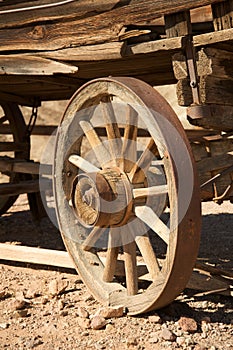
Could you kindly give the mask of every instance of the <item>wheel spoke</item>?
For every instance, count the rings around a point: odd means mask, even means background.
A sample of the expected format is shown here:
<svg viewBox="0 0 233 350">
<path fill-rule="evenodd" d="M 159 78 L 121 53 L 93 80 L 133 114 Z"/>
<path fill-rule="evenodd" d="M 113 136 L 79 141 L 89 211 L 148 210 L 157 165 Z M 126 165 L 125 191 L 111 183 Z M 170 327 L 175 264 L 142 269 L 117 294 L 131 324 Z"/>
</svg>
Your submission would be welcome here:
<svg viewBox="0 0 233 350">
<path fill-rule="evenodd" d="M 133 197 L 134 199 L 139 198 L 150 196 L 156 196 L 169 193 L 168 192 L 168 186 L 166 185 L 157 185 L 159 186 L 155 186 L 144 188 L 133 189 Z"/>
<path fill-rule="evenodd" d="M 137 149 L 136 145 L 137 135 L 138 126 L 137 128 L 138 120 L 138 114 L 131 106 L 127 105 L 127 109 L 126 124 L 124 132 L 124 136 L 122 148 L 122 153 L 121 157 L 122 161 L 121 166 L 125 172 L 129 172 L 132 168 L 133 164 L 136 163 L 137 157 Z"/>
<path fill-rule="evenodd" d="M 94 247 L 96 242 L 105 231 L 106 229 L 106 227 L 99 227 L 97 226 L 93 228 L 93 229 L 81 245 L 83 250 L 88 251 L 90 250 Z"/>
<path fill-rule="evenodd" d="M 138 291 L 138 278 L 137 270 L 136 249 L 136 245 L 135 241 L 132 241 L 132 237 L 129 232 L 125 231 L 124 233 L 121 229 L 121 235 L 124 253 L 124 258 L 125 268 L 126 278 L 127 294 L 130 295 L 136 295 Z"/>
<path fill-rule="evenodd" d="M 104 120 L 106 124 L 106 128 L 108 140 L 108 143 L 110 151 L 113 161 L 116 165 L 118 165 L 120 156 L 120 152 L 122 147 L 122 144 L 120 132 L 115 115 L 112 105 L 110 101 L 105 103 L 101 102 L 102 111 L 103 111 Z"/>
<path fill-rule="evenodd" d="M 69 162 L 71 163 L 83 171 L 89 173 L 95 172 L 99 172 L 101 170 L 83 158 L 77 155 L 71 155 L 69 158 Z"/>
<path fill-rule="evenodd" d="M 143 182 L 145 177 L 145 173 L 148 169 L 156 151 L 157 151 L 157 147 L 153 139 L 151 138 L 146 148 L 140 157 L 131 170 L 129 174 L 129 178 L 132 183 L 138 183 Z"/>
<path fill-rule="evenodd" d="M 116 228 L 110 230 L 108 240 L 108 246 L 106 258 L 104 271 L 103 274 L 103 280 L 106 282 L 111 282 L 113 279 L 116 270 L 117 260 L 119 250 L 120 240 L 120 229 Z"/>
<path fill-rule="evenodd" d="M 144 206 L 137 206 L 139 207 L 135 207 L 135 212 L 136 216 L 140 219 L 146 224 L 168 245 L 169 241 L 170 230 L 156 214 L 150 207 Z"/>
<path fill-rule="evenodd" d="M 90 144 L 94 152 L 97 159 L 101 166 L 104 166 L 110 163 L 111 159 L 111 155 L 110 154 L 103 144 L 93 127 L 89 122 L 85 121 L 80 121 L 80 125 Z"/>
<path fill-rule="evenodd" d="M 151 278 L 153 280 L 155 280 L 160 270 L 159 264 L 152 246 L 148 233 L 142 234 L 146 231 L 145 224 L 137 220 L 137 221 L 134 226 L 132 223 L 129 227 L 133 238 L 134 237 L 136 243 L 141 253 L 148 270 Z"/>
</svg>

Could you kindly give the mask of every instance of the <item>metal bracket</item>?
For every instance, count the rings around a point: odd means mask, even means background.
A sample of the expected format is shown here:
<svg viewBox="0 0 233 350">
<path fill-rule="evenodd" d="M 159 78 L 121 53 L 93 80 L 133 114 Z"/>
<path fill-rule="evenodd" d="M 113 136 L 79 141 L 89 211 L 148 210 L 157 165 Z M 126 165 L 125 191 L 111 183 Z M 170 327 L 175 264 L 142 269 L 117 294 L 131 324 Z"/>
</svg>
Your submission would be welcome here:
<svg viewBox="0 0 233 350">
<path fill-rule="evenodd" d="M 40 102 L 36 99 L 35 98 L 34 103 L 32 109 L 32 111 L 29 122 L 27 126 L 26 135 L 28 137 L 30 137 L 33 129 L 36 123 L 37 118 L 38 114 L 38 107 L 40 106 Z"/>
<path fill-rule="evenodd" d="M 197 71 L 197 68 L 195 54 L 195 49 L 193 43 L 192 36 L 188 35 L 186 39 L 186 45 L 185 49 L 187 66 L 190 79 L 190 85 L 192 90 L 193 102 L 196 106 L 201 104 L 199 90 L 198 84 L 199 82 Z"/>
</svg>

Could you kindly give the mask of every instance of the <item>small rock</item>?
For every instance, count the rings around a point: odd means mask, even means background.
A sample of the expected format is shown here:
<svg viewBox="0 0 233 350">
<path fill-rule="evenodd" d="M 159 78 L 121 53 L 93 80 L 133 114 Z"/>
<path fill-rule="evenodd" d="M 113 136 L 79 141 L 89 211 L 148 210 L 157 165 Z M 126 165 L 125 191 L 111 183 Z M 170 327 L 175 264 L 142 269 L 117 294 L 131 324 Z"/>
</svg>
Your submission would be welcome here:
<svg viewBox="0 0 233 350">
<path fill-rule="evenodd" d="M 79 317 L 86 318 L 90 317 L 89 316 L 89 312 L 85 309 L 87 308 L 82 307 L 78 307 L 77 313 Z"/>
<path fill-rule="evenodd" d="M 3 329 L 7 329 L 9 327 L 9 323 L 0 323 L 0 328 Z"/>
<path fill-rule="evenodd" d="M 135 346 L 138 345 L 138 340 L 136 338 L 132 337 L 130 338 L 128 338 L 126 343 L 127 347 L 131 346 Z"/>
<path fill-rule="evenodd" d="M 185 343 L 185 337 L 180 336 L 176 338 L 176 343 L 180 346 L 184 345 Z"/>
<path fill-rule="evenodd" d="M 196 344 L 194 348 L 194 350 L 205 350 L 208 349 L 204 346 L 197 344 Z"/>
<path fill-rule="evenodd" d="M 186 339 L 185 337 L 185 342 L 186 346 L 188 346 L 193 345 L 193 341 L 192 338 L 188 337 Z"/>
<path fill-rule="evenodd" d="M 68 285 L 68 281 L 67 280 L 59 279 L 55 279 L 50 282 L 48 287 L 49 293 L 52 296 L 57 296 L 64 292 L 66 289 Z"/>
<path fill-rule="evenodd" d="M 47 310 L 45 310 L 42 314 L 42 316 L 47 316 L 51 315 L 51 311 Z"/>
<path fill-rule="evenodd" d="M 6 295 L 6 291 L 5 290 L 1 290 L 0 293 L 0 299 L 4 299 Z"/>
<path fill-rule="evenodd" d="M 89 332 L 87 331 L 83 331 L 81 334 L 81 336 L 88 336 L 89 334 Z"/>
<path fill-rule="evenodd" d="M 41 304 L 45 305 L 45 304 L 49 302 L 49 300 L 47 296 L 42 296 L 41 300 Z"/>
<path fill-rule="evenodd" d="M 89 319 L 85 318 L 78 318 L 78 322 L 79 326 L 84 330 L 92 328 L 91 327 L 90 323 L 91 323 Z"/>
<path fill-rule="evenodd" d="M 157 343 L 159 340 L 158 336 L 158 332 L 151 332 L 150 334 L 149 343 Z"/>
<path fill-rule="evenodd" d="M 19 300 L 15 299 L 11 301 L 9 305 L 11 311 L 20 310 L 24 308 L 26 304 L 27 303 L 23 300 Z"/>
<path fill-rule="evenodd" d="M 65 305 L 65 304 L 64 300 L 60 299 L 58 301 L 58 308 L 59 310 L 63 310 L 63 309 Z"/>
<path fill-rule="evenodd" d="M 197 325 L 196 321 L 192 318 L 185 317 L 181 317 L 178 322 L 179 326 L 181 327 L 183 331 L 190 333 L 195 333 L 197 330 Z"/>
<path fill-rule="evenodd" d="M 91 301 L 94 301 L 95 300 L 93 296 L 90 294 L 88 295 L 84 298 L 85 303 L 86 302 Z"/>
<path fill-rule="evenodd" d="M 28 316 L 28 310 L 26 309 L 22 309 L 18 310 L 15 310 L 14 312 L 14 316 L 18 318 L 19 317 L 24 317 Z"/>
<path fill-rule="evenodd" d="M 205 339 L 207 338 L 207 333 L 205 332 L 204 331 L 201 335 L 202 338 Z"/>
<path fill-rule="evenodd" d="M 91 321 L 91 328 L 95 330 L 98 330 L 104 328 L 106 326 L 106 322 L 107 323 L 105 318 L 100 316 L 94 316 Z"/>
<path fill-rule="evenodd" d="M 176 335 L 167 328 L 163 328 L 160 334 L 160 337 L 165 340 L 168 341 L 175 341 L 176 339 Z"/>
<path fill-rule="evenodd" d="M 36 297 L 40 296 L 40 293 L 37 288 L 32 288 L 28 289 L 25 293 L 25 298 L 32 299 Z"/>
<path fill-rule="evenodd" d="M 202 320 L 201 323 L 201 328 L 203 333 L 206 333 L 211 330 L 211 324 L 210 323 L 205 321 L 206 320 Z"/>
<path fill-rule="evenodd" d="M 155 315 L 150 315 L 148 318 L 148 320 L 152 323 L 157 323 L 161 324 L 162 323 L 162 319 L 161 318 L 158 314 L 153 314 Z"/>
<path fill-rule="evenodd" d="M 106 329 L 105 327 L 107 334 L 109 331 L 109 333 L 113 331 L 115 331 L 115 329 L 113 325 L 109 323 L 109 324 L 106 325 Z"/>
<path fill-rule="evenodd" d="M 101 308 L 96 312 L 95 316 L 100 316 L 106 319 L 112 318 L 116 318 L 121 317 L 124 315 L 124 309 L 121 305 L 121 307 L 107 307 Z"/>
<path fill-rule="evenodd" d="M 28 348 L 31 349 L 32 349 L 42 344 L 43 344 L 43 342 L 40 336 L 39 336 L 37 337 L 36 337 L 30 341 L 27 345 Z"/>
<path fill-rule="evenodd" d="M 59 314 L 59 315 L 64 317 L 68 315 L 68 311 L 66 310 L 61 310 Z"/>
<path fill-rule="evenodd" d="M 204 309 L 208 308 L 209 305 L 208 300 L 207 302 L 206 300 L 202 302 L 202 306 Z"/>
<path fill-rule="evenodd" d="M 18 301 L 24 300 L 25 296 L 23 291 L 17 291 L 15 294 L 15 299 L 20 300 Z"/>
</svg>

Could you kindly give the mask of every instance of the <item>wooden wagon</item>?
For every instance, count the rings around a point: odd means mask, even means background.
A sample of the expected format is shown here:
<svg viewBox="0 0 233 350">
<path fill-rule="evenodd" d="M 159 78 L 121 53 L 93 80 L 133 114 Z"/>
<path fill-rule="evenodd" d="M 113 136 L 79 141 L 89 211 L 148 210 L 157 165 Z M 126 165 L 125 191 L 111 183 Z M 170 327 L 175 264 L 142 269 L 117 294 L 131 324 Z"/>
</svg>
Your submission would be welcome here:
<svg viewBox="0 0 233 350">
<path fill-rule="evenodd" d="M 233 198 L 233 163 L 232 159 L 233 101 L 233 1 L 205 0 L 149 1 L 139 0 L 86 0 L 48 1 L 44 0 L 18 1 L 5 0 L 0 2 L 0 101 L 2 112 L 0 119 L 0 134 L 12 134 L 12 141 L 0 141 L 0 169 L 6 182 L 0 184 L 0 213 L 6 212 L 20 193 L 28 193 L 29 202 L 34 213 L 39 210 L 39 165 L 30 160 L 30 137 L 32 133 L 46 133 L 46 126 L 41 127 L 36 124 L 37 110 L 43 101 L 70 100 L 57 131 L 52 178 L 58 222 L 66 247 L 86 285 L 98 300 L 112 306 L 123 305 L 131 315 L 168 305 L 184 289 L 191 274 L 198 253 L 201 217 L 200 201 L 212 200 L 220 203 Z M 193 129 L 185 130 L 169 104 L 153 87 L 177 83 L 177 98 L 179 105 L 187 107 L 187 118 Z M 26 125 L 20 106 L 32 106 L 30 122 Z"/>
</svg>

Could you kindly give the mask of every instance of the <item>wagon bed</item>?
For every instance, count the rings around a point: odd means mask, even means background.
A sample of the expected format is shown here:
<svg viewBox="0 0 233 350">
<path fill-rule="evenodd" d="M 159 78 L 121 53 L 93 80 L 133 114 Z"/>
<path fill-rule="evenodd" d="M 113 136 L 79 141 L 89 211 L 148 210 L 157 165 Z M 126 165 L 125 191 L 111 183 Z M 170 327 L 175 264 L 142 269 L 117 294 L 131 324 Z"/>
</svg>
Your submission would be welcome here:
<svg viewBox="0 0 233 350">
<path fill-rule="evenodd" d="M 20 103 L 31 104 L 35 96 L 39 100 L 54 100 L 70 98 L 76 89 L 88 80 L 104 76 L 130 76 L 142 79 L 152 85 L 161 85 L 175 83 L 177 79 L 176 74 L 172 66 L 172 56 L 176 53 L 184 53 L 186 48 L 186 36 L 191 33 L 191 29 L 187 27 L 187 18 L 181 16 L 182 11 L 188 11 L 193 8 L 200 7 L 191 11 L 191 16 L 194 48 L 198 51 L 205 47 L 224 50 L 224 55 L 231 57 L 233 36 L 231 10 L 232 2 L 206 1 L 118 1 L 72 1 L 60 6 L 51 6 L 58 5 L 59 1 L 51 1 L 48 8 L 45 1 L 11 1 L 3 0 L 0 6 L 0 72 L 1 96 L 5 99 L 13 100 Z M 184 105 L 188 101 L 179 101 Z M 211 9 L 211 3 L 213 8 L 214 18 Z M 204 76 L 207 72 L 199 72 Z"/>
</svg>

